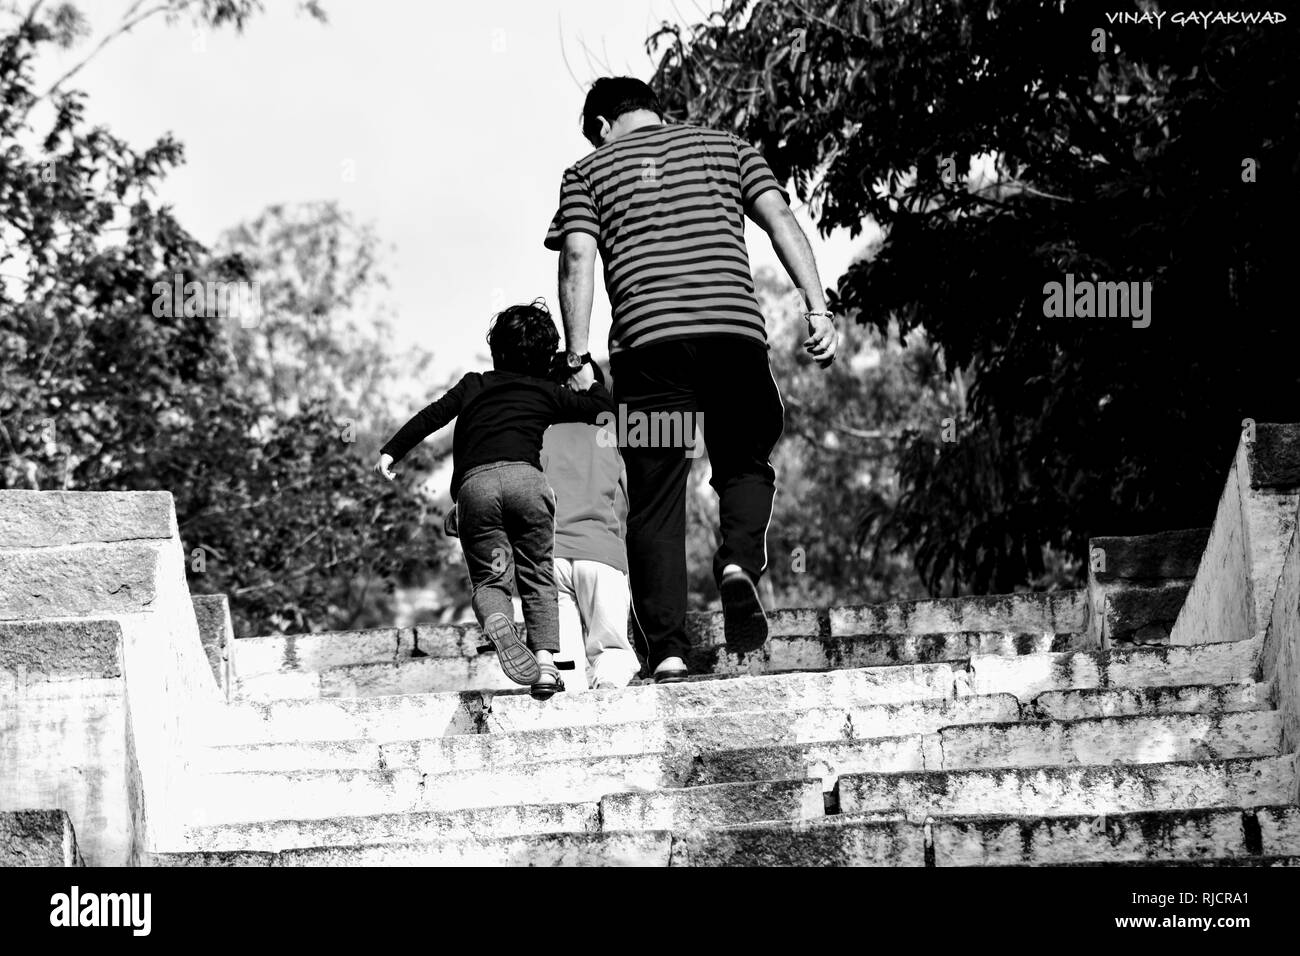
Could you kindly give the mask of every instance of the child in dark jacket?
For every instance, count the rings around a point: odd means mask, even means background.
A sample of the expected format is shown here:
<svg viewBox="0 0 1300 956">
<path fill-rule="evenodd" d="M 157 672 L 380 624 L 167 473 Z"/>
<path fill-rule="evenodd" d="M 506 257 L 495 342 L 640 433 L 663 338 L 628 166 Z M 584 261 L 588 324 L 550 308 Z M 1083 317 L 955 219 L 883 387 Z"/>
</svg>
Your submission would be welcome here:
<svg viewBox="0 0 1300 956">
<path fill-rule="evenodd" d="M 599 415 L 614 410 L 610 396 L 585 364 L 564 387 L 547 378 L 560 338 L 546 306 L 538 299 L 533 304 L 508 307 L 495 317 L 487 334 L 494 370 L 468 373 L 451 390 L 412 417 L 382 449 L 375 471 L 391 480 L 391 467 L 427 436 L 458 417 L 453 440 L 451 495 L 457 510 L 458 531 L 471 581 L 473 609 L 482 629 L 496 649 L 501 668 L 513 682 L 532 686 L 533 696 L 545 700 L 563 687 L 552 657 L 560 649 L 557 596 L 553 565 L 555 497 L 541 469 L 540 456 L 544 432 L 552 424 L 568 422 L 595 424 Z M 513 623 L 512 589 L 516 587 L 521 600 L 528 644 L 520 640 Z"/>
</svg>

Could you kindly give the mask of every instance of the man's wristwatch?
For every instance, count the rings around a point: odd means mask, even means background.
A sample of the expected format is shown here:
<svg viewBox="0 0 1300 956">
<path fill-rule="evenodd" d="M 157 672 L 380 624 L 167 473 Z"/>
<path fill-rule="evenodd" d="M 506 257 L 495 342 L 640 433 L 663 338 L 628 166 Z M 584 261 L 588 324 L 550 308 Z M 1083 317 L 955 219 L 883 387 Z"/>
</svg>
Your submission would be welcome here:
<svg viewBox="0 0 1300 956">
<path fill-rule="evenodd" d="M 591 362 L 591 354 L 588 352 L 581 355 L 572 351 L 566 351 L 566 364 L 570 371 L 575 373 L 580 370 L 583 366 Z"/>
</svg>

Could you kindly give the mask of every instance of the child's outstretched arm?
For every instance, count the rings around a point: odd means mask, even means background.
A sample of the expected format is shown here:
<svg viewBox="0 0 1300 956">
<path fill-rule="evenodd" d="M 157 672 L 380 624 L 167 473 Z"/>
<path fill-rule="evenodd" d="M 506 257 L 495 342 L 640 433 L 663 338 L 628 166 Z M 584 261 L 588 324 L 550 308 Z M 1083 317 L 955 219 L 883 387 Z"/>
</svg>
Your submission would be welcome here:
<svg viewBox="0 0 1300 956">
<path fill-rule="evenodd" d="M 558 404 L 556 422 L 584 422 L 588 424 L 598 424 L 601 414 L 614 414 L 612 398 L 606 388 L 598 382 L 594 382 L 586 391 L 576 391 L 557 384 L 553 389 Z"/>
<path fill-rule="evenodd" d="M 393 474 L 389 466 L 400 460 L 426 437 L 452 421 L 461 411 L 466 401 L 470 378 L 468 374 L 441 397 L 417 413 L 381 448 L 379 461 L 375 467 L 376 472 L 391 480 Z"/>
</svg>

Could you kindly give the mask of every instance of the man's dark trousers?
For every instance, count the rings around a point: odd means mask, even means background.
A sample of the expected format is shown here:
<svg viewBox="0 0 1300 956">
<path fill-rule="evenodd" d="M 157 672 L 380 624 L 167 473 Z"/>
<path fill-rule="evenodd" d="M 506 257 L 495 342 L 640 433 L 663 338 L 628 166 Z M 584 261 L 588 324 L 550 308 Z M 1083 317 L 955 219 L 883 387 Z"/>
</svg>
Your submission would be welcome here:
<svg viewBox="0 0 1300 956">
<path fill-rule="evenodd" d="M 631 417 L 666 411 L 701 426 L 712 472 L 711 484 L 719 496 L 721 543 L 712 563 L 716 581 L 724 566 L 736 563 L 757 581 L 767 565 L 766 537 L 775 491 L 775 473 L 769 459 L 783 429 L 783 406 L 769 366 L 766 345 L 738 336 L 693 337 L 616 352 L 611 361 L 614 402 Z M 629 503 L 627 544 L 634 630 L 652 669 L 668 657 L 686 658 L 691 647 L 684 628 L 687 603 L 686 520 L 685 494 L 691 466 L 699 452 L 682 447 L 656 447 L 637 442 L 630 418 L 627 436 L 619 435 L 627 473 Z M 647 441 L 668 430 L 651 421 L 644 428 Z"/>
</svg>

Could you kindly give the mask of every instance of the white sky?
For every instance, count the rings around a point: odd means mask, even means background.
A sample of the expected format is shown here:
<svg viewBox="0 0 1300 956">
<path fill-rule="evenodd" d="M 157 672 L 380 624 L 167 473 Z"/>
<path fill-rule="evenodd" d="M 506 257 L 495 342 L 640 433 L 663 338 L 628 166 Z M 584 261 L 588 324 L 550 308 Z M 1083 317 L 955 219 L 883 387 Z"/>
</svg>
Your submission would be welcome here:
<svg viewBox="0 0 1300 956">
<path fill-rule="evenodd" d="M 385 262 L 395 313 L 395 350 L 416 342 L 434 353 L 432 392 L 456 371 L 481 365 L 488 318 L 503 305 L 543 295 L 557 315 L 555 256 L 540 244 L 556 204 L 561 171 L 590 149 L 577 128 L 583 94 L 563 64 L 561 38 L 574 72 L 584 84 L 606 71 L 585 59 L 580 40 L 615 71 L 649 79 L 652 67 L 643 42 L 661 20 L 699 19 L 698 8 L 719 1 L 647 0 L 324 0 L 331 22 L 323 25 L 297 13 L 291 0 L 266 0 L 267 12 L 253 19 L 242 37 L 229 29 L 197 35 L 188 24 L 150 20 L 105 48 L 70 84 L 88 92 L 87 116 L 140 148 L 169 131 L 184 144 L 187 164 L 169 174 L 161 192 L 184 226 L 204 243 L 273 203 L 332 200 L 372 225 L 391 251 Z M 801 214 L 815 248 L 824 285 L 832 287 L 865 237 L 850 241 L 845 230 L 823 242 Z M 87 0 L 98 38 L 128 5 L 122 0 Z M 608 306 L 598 277 L 592 351 L 602 357 L 609 324 Z M 778 264 L 766 237 L 751 225 L 749 243 L 753 267 Z M 85 42 L 65 56 L 47 55 L 39 75 L 50 79 L 89 51 Z"/>
</svg>

